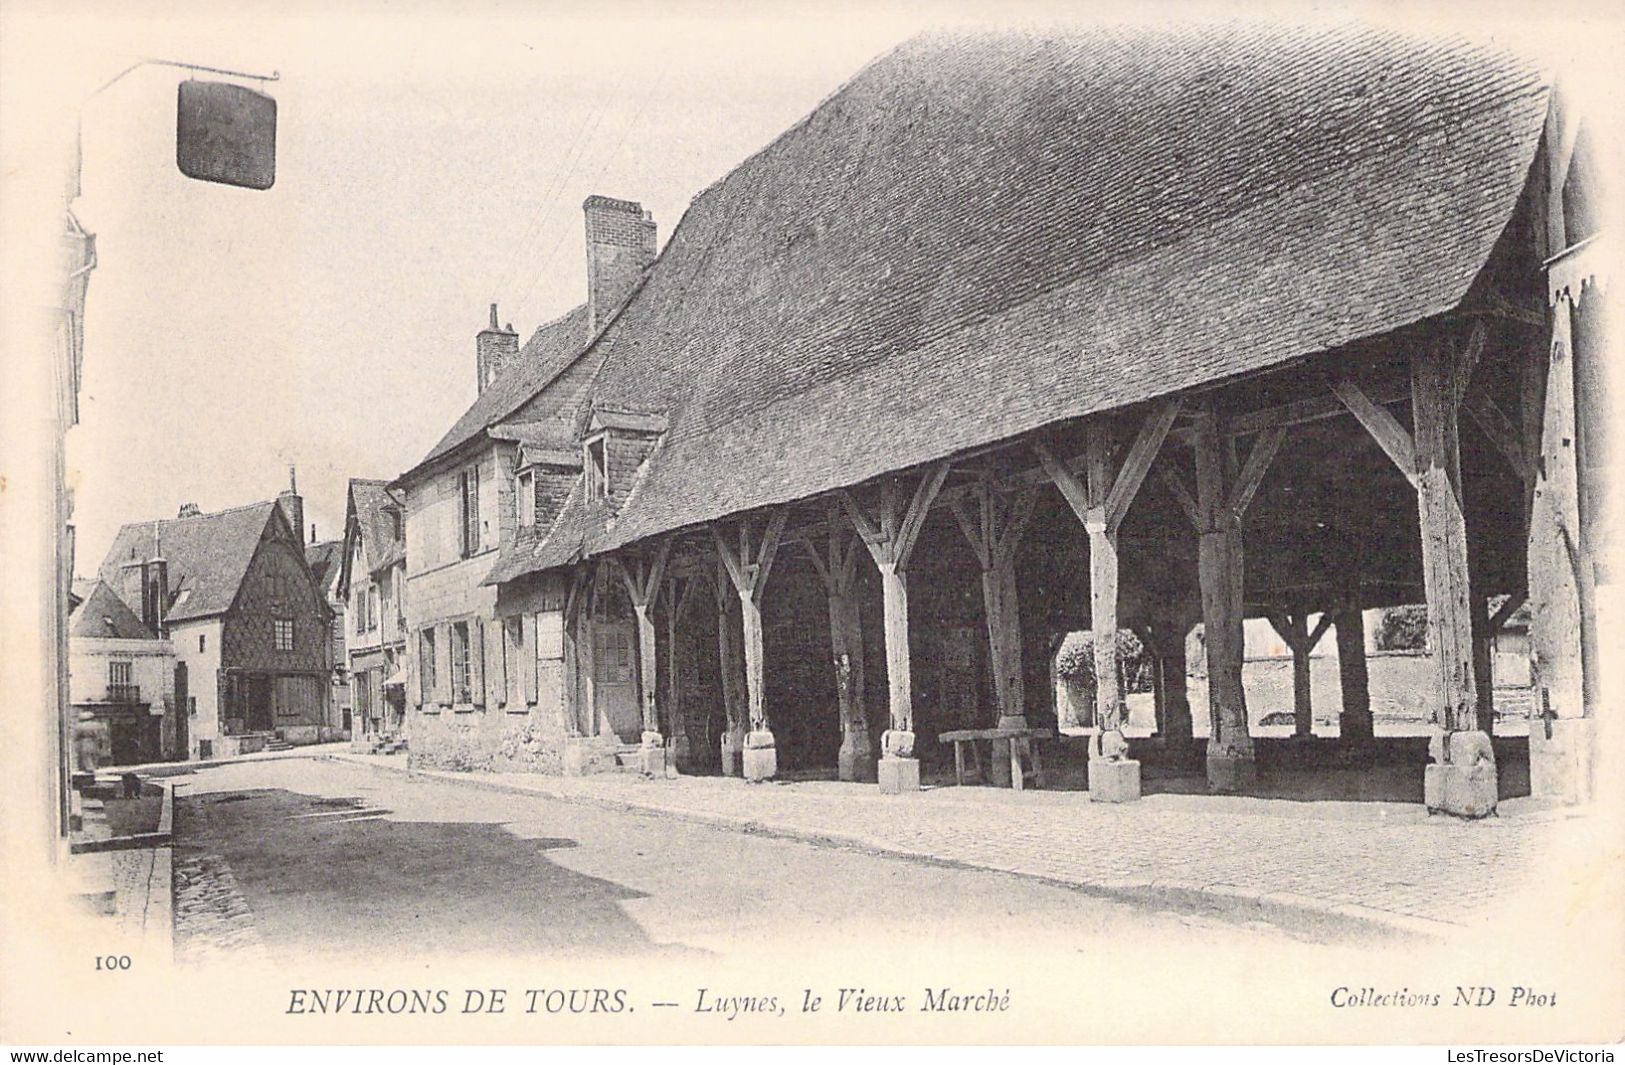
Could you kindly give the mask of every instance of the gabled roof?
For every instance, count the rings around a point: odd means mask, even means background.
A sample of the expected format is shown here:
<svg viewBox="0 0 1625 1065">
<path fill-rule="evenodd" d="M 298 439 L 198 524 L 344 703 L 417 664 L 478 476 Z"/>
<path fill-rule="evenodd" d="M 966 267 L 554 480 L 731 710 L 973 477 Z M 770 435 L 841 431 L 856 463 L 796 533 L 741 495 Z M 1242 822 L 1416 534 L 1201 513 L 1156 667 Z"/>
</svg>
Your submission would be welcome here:
<svg viewBox="0 0 1625 1065">
<path fill-rule="evenodd" d="M 348 483 L 345 546 L 341 557 L 345 575 L 341 578 L 341 588 L 347 591 L 352 576 L 349 571 L 354 546 L 350 538 L 358 535 L 372 571 L 376 572 L 405 558 L 404 521 L 397 525 L 388 512 L 393 509 L 404 516 L 404 505 L 398 495 L 389 489 L 387 481 L 352 478 Z"/>
<path fill-rule="evenodd" d="M 269 523 L 280 522 L 282 531 L 298 544 L 275 502 L 267 501 L 191 517 L 127 524 L 121 527 L 100 568 L 99 577 L 114 588 L 119 587 L 119 574 L 122 563 L 150 559 L 156 549 L 166 559 L 171 602 L 165 621 L 180 621 L 219 615 L 229 611 Z"/>
<path fill-rule="evenodd" d="M 318 542 L 305 545 L 305 558 L 318 585 L 325 590 L 337 571 L 337 564 L 340 558 L 343 545 L 342 539 Z"/>
<path fill-rule="evenodd" d="M 1542 131 L 1548 88 L 1529 64 L 1489 47 L 1375 29 L 1201 26 L 1024 33 L 928 34 L 880 57 L 810 115 L 695 200 L 638 293 L 592 346 L 601 363 L 590 402 L 666 412 L 670 428 L 621 513 L 566 552 L 552 536 L 535 551 L 533 568 L 753 508 L 803 498 L 1070 419 L 1268 368 L 1441 314 L 1459 305 L 1512 215 Z"/>
<path fill-rule="evenodd" d="M 534 396 L 578 355 L 587 342 L 587 309 L 585 303 L 559 318 L 538 327 L 507 369 L 489 384 L 445 435 L 413 469 L 402 475 L 398 483 L 406 481 L 423 468 L 479 436 L 511 415 Z"/>
<path fill-rule="evenodd" d="M 94 580 L 82 602 L 69 617 L 69 637 L 158 640 L 158 638 L 103 580 Z"/>
</svg>

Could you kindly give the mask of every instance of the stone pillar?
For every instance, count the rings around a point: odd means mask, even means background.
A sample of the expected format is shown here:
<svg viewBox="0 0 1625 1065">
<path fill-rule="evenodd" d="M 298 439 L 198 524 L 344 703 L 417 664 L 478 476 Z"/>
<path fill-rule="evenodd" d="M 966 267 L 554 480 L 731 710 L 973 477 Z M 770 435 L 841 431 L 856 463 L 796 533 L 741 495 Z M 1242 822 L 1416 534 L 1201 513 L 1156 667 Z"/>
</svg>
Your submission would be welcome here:
<svg viewBox="0 0 1625 1065">
<path fill-rule="evenodd" d="M 1210 789 L 1216 792 L 1243 791 L 1256 783 L 1256 766 L 1242 679 L 1244 645 L 1242 596 L 1244 565 L 1240 519 L 1229 499 L 1234 473 L 1226 467 L 1228 450 L 1220 436 L 1215 415 L 1209 409 L 1196 418 L 1194 448 L 1197 478 L 1198 556 L 1209 685 L 1210 735 L 1207 748 L 1207 772 Z"/>
<path fill-rule="evenodd" d="M 1367 745 L 1373 740 L 1373 722 L 1370 699 L 1363 615 L 1356 605 L 1337 612 L 1334 622 L 1338 654 L 1341 697 L 1340 736 L 1345 747 L 1352 744 Z"/>
</svg>

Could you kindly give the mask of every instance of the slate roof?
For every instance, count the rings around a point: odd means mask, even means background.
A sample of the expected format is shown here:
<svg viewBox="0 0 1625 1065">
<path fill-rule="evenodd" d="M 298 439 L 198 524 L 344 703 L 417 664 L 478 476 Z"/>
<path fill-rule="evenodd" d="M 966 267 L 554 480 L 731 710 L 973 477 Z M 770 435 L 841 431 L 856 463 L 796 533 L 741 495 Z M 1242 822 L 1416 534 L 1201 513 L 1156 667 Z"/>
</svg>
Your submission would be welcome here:
<svg viewBox="0 0 1625 1065">
<path fill-rule="evenodd" d="M 343 540 L 331 540 L 305 545 L 305 558 L 318 585 L 325 590 L 342 556 Z"/>
<path fill-rule="evenodd" d="M 488 385 L 445 435 L 413 469 L 402 475 L 402 482 L 434 461 L 482 434 L 511 415 L 534 396 L 578 355 L 587 342 L 587 307 L 582 304 L 559 318 L 538 327 L 506 370 Z"/>
<path fill-rule="evenodd" d="M 396 536 L 396 526 L 387 513 L 387 507 L 397 507 L 404 515 L 404 505 L 401 499 L 390 490 L 386 481 L 353 478 L 349 481 L 347 525 L 350 519 L 354 519 L 368 559 L 374 573 L 404 558 L 405 549 L 404 536 Z"/>
<path fill-rule="evenodd" d="M 104 580 L 94 580 L 82 602 L 69 617 L 69 636 L 87 638 L 139 639 L 154 640 L 159 639 L 122 600 Z"/>
<path fill-rule="evenodd" d="M 172 622 L 221 615 L 230 609 L 269 521 L 277 520 L 286 525 L 275 502 L 266 501 L 192 517 L 133 523 L 121 527 L 100 568 L 99 577 L 116 589 L 121 563 L 151 558 L 156 541 L 167 564 L 171 603 L 165 619 Z"/>
<path fill-rule="evenodd" d="M 638 293 L 597 340 L 593 402 L 666 411 L 670 428 L 614 522 L 586 521 L 574 500 L 528 562 L 532 570 L 743 510 L 810 496 L 1075 417 L 1263 369 L 1415 322 L 1457 307 L 1512 214 L 1541 134 L 1548 89 L 1532 66 L 1490 47 L 1376 29 L 1213 26 L 923 35 L 879 58 L 797 125 L 696 198 Z M 494 574 L 516 575 L 528 566 L 509 559 Z"/>
</svg>

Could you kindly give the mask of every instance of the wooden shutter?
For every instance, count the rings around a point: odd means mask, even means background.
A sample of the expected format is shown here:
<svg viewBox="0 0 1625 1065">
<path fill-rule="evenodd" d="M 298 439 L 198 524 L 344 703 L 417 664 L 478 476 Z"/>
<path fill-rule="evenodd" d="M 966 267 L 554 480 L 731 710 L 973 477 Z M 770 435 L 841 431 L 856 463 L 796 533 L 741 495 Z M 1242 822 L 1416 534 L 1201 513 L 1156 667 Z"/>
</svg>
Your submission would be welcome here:
<svg viewBox="0 0 1625 1065">
<path fill-rule="evenodd" d="M 506 692 L 504 656 L 505 652 L 504 621 L 498 617 L 486 624 L 486 664 L 487 705 L 492 707 L 505 705 L 507 701 Z"/>
<path fill-rule="evenodd" d="M 537 658 L 536 660 L 537 635 L 536 616 L 527 612 L 522 619 L 522 632 L 523 642 L 518 654 L 524 698 L 527 704 L 536 704 L 538 697 Z"/>
<path fill-rule="evenodd" d="M 470 698 L 473 704 L 482 706 L 487 705 L 487 694 L 485 688 L 485 619 L 475 618 L 468 622 L 470 644 L 469 648 Z"/>
<path fill-rule="evenodd" d="M 437 703 L 449 705 L 452 701 L 452 683 L 451 654 L 452 628 L 449 624 L 436 625 L 436 649 L 435 693 Z"/>
</svg>

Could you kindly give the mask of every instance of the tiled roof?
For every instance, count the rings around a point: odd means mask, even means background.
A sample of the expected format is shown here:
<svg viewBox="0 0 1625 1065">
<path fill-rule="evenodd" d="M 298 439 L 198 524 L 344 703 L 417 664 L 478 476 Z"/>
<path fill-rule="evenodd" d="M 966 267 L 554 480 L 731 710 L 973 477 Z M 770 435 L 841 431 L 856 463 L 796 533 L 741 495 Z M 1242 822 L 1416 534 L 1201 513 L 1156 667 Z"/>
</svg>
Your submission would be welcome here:
<svg viewBox="0 0 1625 1065">
<path fill-rule="evenodd" d="M 305 545 L 306 560 L 318 585 L 325 589 L 341 555 L 343 540 L 331 540 Z"/>
<path fill-rule="evenodd" d="M 506 371 L 492 381 L 438 443 L 402 480 L 410 477 L 424 466 L 445 455 L 507 418 L 533 397 L 580 353 L 587 340 L 587 307 L 583 304 L 559 318 L 538 327 Z"/>
<path fill-rule="evenodd" d="M 375 572 L 403 558 L 405 549 L 404 538 L 396 534 L 397 527 L 388 514 L 389 507 L 397 508 L 404 514 L 403 502 L 389 489 L 387 481 L 352 478 L 349 482 L 347 523 L 350 517 L 355 519 L 369 563 Z"/>
<path fill-rule="evenodd" d="M 171 601 L 165 620 L 178 621 L 218 615 L 229 611 L 269 521 L 282 520 L 276 503 L 267 501 L 192 517 L 126 524 L 121 527 L 98 572 L 101 579 L 116 589 L 122 563 L 150 559 L 156 546 L 166 560 Z"/>
<path fill-rule="evenodd" d="M 92 581 L 83 601 L 69 617 L 69 637 L 139 639 L 154 640 L 158 638 L 120 598 L 104 580 Z"/>
<path fill-rule="evenodd" d="M 766 504 L 803 498 L 1054 423 L 1274 366 L 1445 312 L 1459 304 L 1513 212 L 1541 132 L 1547 89 L 1531 66 L 1488 47 L 1361 28 L 1206 27 L 924 36 L 875 61 L 804 120 L 696 199 L 639 292 L 597 341 L 593 402 L 666 411 L 671 428 L 615 521 L 582 534 L 589 553 Z M 534 549 L 531 569 L 580 553 L 556 533 Z"/>
</svg>

